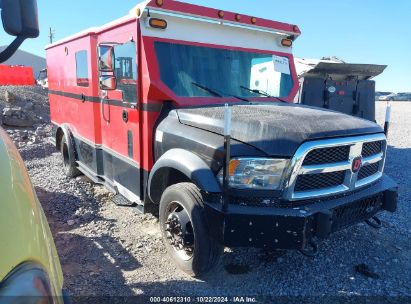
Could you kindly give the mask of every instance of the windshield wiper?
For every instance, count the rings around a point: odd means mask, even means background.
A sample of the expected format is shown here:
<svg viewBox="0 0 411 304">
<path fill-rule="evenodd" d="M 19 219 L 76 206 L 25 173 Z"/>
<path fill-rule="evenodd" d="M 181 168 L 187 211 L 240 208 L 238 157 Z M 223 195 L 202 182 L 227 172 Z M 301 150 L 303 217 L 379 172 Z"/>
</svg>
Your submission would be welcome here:
<svg viewBox="0 0 411 304">
<path fill-rule="evenodd" d="M 221 94 L 227 95 L 227 96 L 236 98 L 243 101 L 249 102 L 249 100 L 245 98 L 230 94 L 223 92 L 219 91 L 223 94 L 218 93 L 215 89 L 212 89 L 202 85 L 195 82 L 192 82 L 192 84 L 206 91 L 215 96 L 220 97 L 225 97 Z"/>
<path fill-rule="evenodd" d="M 240 88 L 248 91 L 254 93 L 264 96 L 269 97 L 274 97 L 272 96 L 266 92 L 265 92 L 261 90 L 255 89 L 251 89 L 244 86 L 240 86 Z"/>
<path fill-rule="evenodd" d="M 255 89 L 251 89 L 244 86 L 240 86 L 240 88 L 248 91 L 254 93 L 267 97 L 276 99 L 282 102 L 287 103 L 289 103 L 288 102 L 278 97 L 273 96 L 266 92 L 262 90 Z"/>
<path fill-rule="evenodd" d="M 192 82 L 192 84 L 211 94 L 217 97 L 223 97 L 222 95 L 212 89 L 209 88 L 195 82 Z"/>
</svg>

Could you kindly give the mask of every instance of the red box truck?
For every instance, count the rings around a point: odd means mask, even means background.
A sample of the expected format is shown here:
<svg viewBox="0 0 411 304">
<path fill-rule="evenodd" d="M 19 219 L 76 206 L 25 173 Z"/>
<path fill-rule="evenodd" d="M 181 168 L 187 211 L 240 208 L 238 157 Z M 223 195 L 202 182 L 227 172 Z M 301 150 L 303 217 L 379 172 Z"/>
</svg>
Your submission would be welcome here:
<svg viewBox="0 0 411 304">
<path fill-rule="evenodd" d="M 386 210 L 394 212 L 397 202 L 397 186 L 384 172 L 387 143 L 383 130 L 372 122 L 335 112 L 292 104 L 299 87 L 292 54 L 292 45 L 300 33 L 298 26 L 169 0 L 146 1 L 132 9 L 128 16 L 101 27 L 89 29 L 47 47 L 47 63 L 51 116 L 54 126 L 56 147 L 61 151 L 65 173 L 71 177 L 82 173 L 116 193 L 114 201 L 121 205 L 134 205 L 140 210 L 153 203 L 158 206 L 161 230 L 167 250 L 178 266 L 191 275 L 199 275 L 210 269 L 216 262 L 224 246 L 248 246 L 279 249 L 295 249 L 311 256 L 317 252 L 316 238 L 324 238 L 334 232 L 362 221 L 378 227 L 377 213 Z"/>
</svg>

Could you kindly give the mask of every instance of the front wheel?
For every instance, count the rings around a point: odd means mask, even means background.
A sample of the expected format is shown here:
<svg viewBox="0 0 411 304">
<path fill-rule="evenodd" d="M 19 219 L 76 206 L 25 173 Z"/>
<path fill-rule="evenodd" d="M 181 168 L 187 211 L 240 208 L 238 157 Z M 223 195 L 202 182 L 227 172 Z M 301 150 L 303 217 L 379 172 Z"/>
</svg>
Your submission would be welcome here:
<svg viewBox="0 0 411 304">
<path fill-rule="evenodd" d="M 161 198 L 159 216 L 163 240 L 169 254 L 180 269 L 192 276 L 197 277 L 211 270 L 217 263 L 223 249 L 217 242 L 210 237 L 206 223 L 204 211 L 203 199 L 200 191 L 193 183 L 181 183 L 173 185 L 166 189 Z"/>
</svg>

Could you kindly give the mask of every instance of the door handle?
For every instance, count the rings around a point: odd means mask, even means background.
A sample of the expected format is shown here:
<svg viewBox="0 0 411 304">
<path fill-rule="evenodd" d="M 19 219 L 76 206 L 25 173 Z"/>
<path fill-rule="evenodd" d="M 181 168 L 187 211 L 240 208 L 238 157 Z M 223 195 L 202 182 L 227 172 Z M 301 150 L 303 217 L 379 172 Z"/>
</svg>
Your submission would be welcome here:
<svg viewBox="0 0 411 304">
<path fill-rule="evenodd" d="M 129 122 L 128 121 L 128 111 L 127 110 L 123 110 L 122 114 L 122 118 L 125 123 Z"/>
<path fill-rule="evenodd" d="M 100 107 L 101 115 L 104 121 L 109 122 L 110 122 L 110 118 L 107 119 L 105 115 L 105 111 L 104 110 L 106 102 L 105 103 L 105 98 L 103 98 L 105 97 L 101 98 L 100 103 Z M 109 108 L 109 117 L 110 115 L 110 106 Z"/>
</svg>

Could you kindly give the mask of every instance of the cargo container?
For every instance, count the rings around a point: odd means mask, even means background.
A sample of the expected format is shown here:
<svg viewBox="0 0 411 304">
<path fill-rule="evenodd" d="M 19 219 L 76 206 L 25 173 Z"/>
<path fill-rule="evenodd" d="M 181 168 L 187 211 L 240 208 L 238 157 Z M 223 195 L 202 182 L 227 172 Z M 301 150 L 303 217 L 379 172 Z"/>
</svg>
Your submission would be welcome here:
<svg viewBox="0 0 411 304">
<path fill-rule="evenodd" d="M 32 67 L 22 66 L 18 66 L 0 65 L 0 86 L 10 85 L 17 86 L 34 86 L 35 84 L 34 76 Z"/>
</svg>

